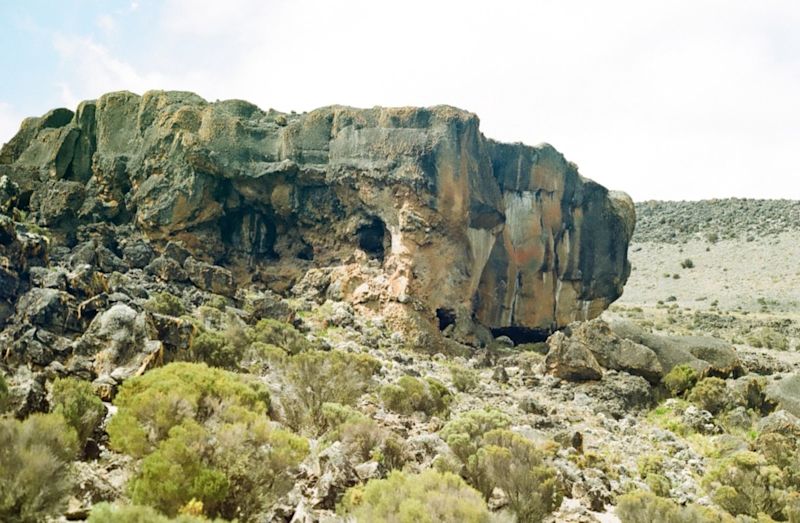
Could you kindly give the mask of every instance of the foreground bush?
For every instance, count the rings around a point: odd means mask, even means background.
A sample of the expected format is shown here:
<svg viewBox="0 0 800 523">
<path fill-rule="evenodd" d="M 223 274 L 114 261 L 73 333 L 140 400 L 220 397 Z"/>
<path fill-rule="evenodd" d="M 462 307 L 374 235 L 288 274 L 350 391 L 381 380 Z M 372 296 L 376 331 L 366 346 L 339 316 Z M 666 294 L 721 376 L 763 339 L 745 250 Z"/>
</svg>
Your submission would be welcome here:
<svg viewBox="0 0 800 523">
<path fill-rule="evenodd" d="M 476 370 L 456 364 L 452 364 L 449 368 L 454 387 L 460 392 L 469 392 L 477 388 L 480 381 L 480 375 Z"/>
<path fill-rule="evenodd" d="M 138 505 L 121 505 L 105 503 L 101 503 L 92 507 L 91 513 L 86 523 L 211 523 L 208 519 L 187 515 L 181 515 L 175 518 L 169 518 L 159 513 L 150 507 Z M 215 523 L 223 523 L 223 520 L 215 520 Z"/>
<path fill-rule="evenodd" d="M 272 319 L 263 319 L 247 330 L 247 338 L 252 343 L 256 342 L 279 347 L 289 354 L 295 355 L 313 348 L 304 335 L 298 331 L 290 324 Z"/>
<path fill-rule="evenodd" d="M 394 471 L 386 479 L 369 481 L 366 485 L 352 488 L 347 491 L 340 506 L 340 512 L 359 521 L 374 523 L 483 523 L 490 521 L 490 513 L 480 494 L 465 484 L 461 478 L 452 474 L 427 470 L 417 475 Z"/>
<path fill-rule="evenodd" d="M 767 463 L 764 457 L 752 452 L 738 452 L 729 458 L 720 461 L 708 473 L 704 479 L 704 486 L 718 505 L 732 514 L 757 517 L 761 514 L 780 518 L 785 504 L 785 487 L 780 469 Z"/>
<path fill-rule="evenodd" d="M 60 514 L 65 506 L 67 497 L 72 485 L 69 476 L 70 465 L 78 450 L 78 436 L 60 414 L 33 414 L 23 422 L 14 419 L 0 418 L 0 521 L 7 523 L 36 523 Z"/>
<path fill-rule="evenodd" d="M 70 378 L 56 379 L 53 383 L 51 391 L 51 411 L 64 417 L 66 421 L 77 433 L 79 445 L 82 447 L 104 419 L 106 413 L 106 409 L 101 400 L 96 396 L 90 383 L 86 381 Z"/>
<path fill-rule="evenodd" d="M 302 352 L 290 358 L 284 365 L 284 375 L 288 386 L 281 399 L 286 423 L 295 430 L 303 430 L 315 435 L 321 434 L 324 429 L 323 405 L 328 402 L 337 403 L 351 407 L 370 386 L 373 374 L 380 368 L 380 364 L 373 358 L 365 354 L 352 354 L 334 350 L 329 352 L 319 351 L 310 351 Z"/>
<path fill-rule="evenodd" d="M 266 415 L 269 398 L 263 385 L 246 382 L 243 376 L 198 364 L 174 363 L 125 382 L 115 400 L 119 410 L 107 427 L 112 447 L 136 457 L 144 457 L 138 473 L 129 483 L 131 498 L 135 503 L 152 506 L 169 516 L 175 516 L 191 502 L 200 503 L 204 515 L 251 520 L 276 498 L 291 489 L 291 470 L 307 455 L 308 447 L 306 440 L 272 425 Z"/>
<path fill-rule="evenodd" d="M 384 386 L 381 390 L 381 397 L 385 406 L 390 410 L 401 414 L 408 415 L 418 412 L 422 412 L 428 415 L 447 415 L 453 396 L 441 382 L 431 378 L 423 380 L 408 376 L 403 376 L 395 383 Z"/>
<path fill-rule="evenodd" d="M 440 432 L 441 436 L 460 463 L 460 473 L 467 481 L 471 485 L 477 489 L 487 498 L 491 495 L 493 484 L 492 480 L 487 476 L 487 472 L 480 462 L 478 454 L 483 444 L 484 435 L 496 429 L 503 429 L 509 427 L 511 423 L 510 416 L 496 410 L 487 409 L 470 411 L 463 414 L 446 424 Z"/>
<path fill-rule="evenodd" d="M 159 314 L 167 315 L 176 317 L 184 314 L 185 309 L 180 299 L 172 294 L 165 292 L 161 292 L 153 295 L 145 304 L 145 308 L 150 311 Z"/>
<path fill-rule="evenodd" d="M 736 523 L 735 519 L 724 513 L 719 512 L 712 509 L 695 505 L 681 506 L 670 500 L 644 491 L 634 491 L 634 492 L 618 497 L 615 512 L 620 519 L 622 523 Z"/>
<path fill-rule="evenodd" d="M 510 508 L 515 514 L 519 523 L 535 523 L 541 521 L 560 506 L 563 498 L 558 483 L 556 470 L 544 462 L 544 453 L 538 449 L 532 441 L 507 430 L 493 430 L 483 435 L 483 445 L 478 454 L 479 467 L 484 470 L 490 485 L 502 489 L 509 499 Z"/>
</svg>

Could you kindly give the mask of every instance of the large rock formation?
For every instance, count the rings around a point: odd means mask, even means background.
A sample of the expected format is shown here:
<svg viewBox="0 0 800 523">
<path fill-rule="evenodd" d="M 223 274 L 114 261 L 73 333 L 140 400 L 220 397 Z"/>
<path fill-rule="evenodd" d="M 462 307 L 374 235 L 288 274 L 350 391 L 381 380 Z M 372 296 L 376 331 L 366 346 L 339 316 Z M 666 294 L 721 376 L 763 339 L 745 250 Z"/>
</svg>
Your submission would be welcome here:
<svg viewBox="0 0 800 523">
<path fill-rule="evenodd" d="M 577 168 L 549 145 L 500 144 L 482 136 L 476 115 L 450 107 L 357 109 L 335 106 L 300 114 L 263 111 L 248 102 L 233 100 L 210 103 L 191 93 L 157 91 L 138 95 L 119 91 L 81 104 L 75 113 L 62 108 L 24 121 L 20 132 L 0 151 L 0 173 L 19 186 L 17 194 L 2 194 L 3 206 L 9 201 L 42 225 L 60 233 L 60 240 L 74 245 L 79 224 L 108 223 L 122 227 L 134 223 L 140 244 L 118 242 L 118 252 L 104 253 L 112 262 L 148 254 L 172 240 L 187 251 L 179 256 L 159 256 L 147 267 L 155 273 L 200 279 L 213 289 L 216 281 L 208 263 L 227 267 L 238 285 L 258 283 L 280 293 L 302 288 L 401 318 L 411 315 L 442 327 L 478 324 L 512 337 L 536 338 L 574 321 L 594 318 L 620 295 L 631 268 L 625 256 L 634 225 L 634 207 L 626 194 L 611 192 L 578 174 Z M 188 258 L 195 269 L 180 267 Z"/>
</svg>

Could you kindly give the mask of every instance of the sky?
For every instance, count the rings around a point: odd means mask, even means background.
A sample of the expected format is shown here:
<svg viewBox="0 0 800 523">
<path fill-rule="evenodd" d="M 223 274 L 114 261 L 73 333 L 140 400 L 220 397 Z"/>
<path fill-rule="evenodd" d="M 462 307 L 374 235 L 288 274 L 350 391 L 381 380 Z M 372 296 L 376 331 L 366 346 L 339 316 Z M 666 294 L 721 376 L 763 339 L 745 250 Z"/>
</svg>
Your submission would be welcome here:
<svg viewBox="0 0 800 523">
<path fill-rule="evenodd" d="M 579 167 L 582 174 L 610 188 L 628 192 L 635 200 L 658 199 L 686 200 L 732 197 L 800 199 L 800 2 L 793 0 L 577 0 L 482 1 L 406 0 L 400 2 L 337 0 L 0 0 L 0 143 L 10 140 L 24 117 L 41 115 L 53 107 L 75 108 L 79 101 L 117 90 L 177 89 L 194 91 L 209 100 L 236 98 L 248 100 L 265 109 L 305 111 L 334 103 L 359 107 L 451 104 L 478 114 L 484 135 L 503 141 L 552 144 Z"/>
</svg>

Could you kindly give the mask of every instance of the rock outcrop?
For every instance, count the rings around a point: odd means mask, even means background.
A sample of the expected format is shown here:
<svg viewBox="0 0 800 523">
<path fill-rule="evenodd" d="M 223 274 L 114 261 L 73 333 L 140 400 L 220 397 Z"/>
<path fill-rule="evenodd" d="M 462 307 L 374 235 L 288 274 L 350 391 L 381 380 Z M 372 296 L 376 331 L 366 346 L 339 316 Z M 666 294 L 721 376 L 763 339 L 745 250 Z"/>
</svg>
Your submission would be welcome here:
<svg viewBox="0 0 800 523">
<path fill-rule="evenodd" d="M 573 321 L 594 318 L 619 296 L 631 269 L 626 256 L 635 221 L 631 199 L 579 176 L 577 168 L 549 145 L 500 144 L 482 136 L 476 115 L 450 107 L 357 109 L 333 106 L 298 115 L 262 110 L 247 102 L 235 100 L 210 103 L 191 93 L 155 91 L 140 96 L 127 92 L 111 93 L 80 105 L 75 113 L 63 108 L 23 122 L 20 132 L 0 151 L 0 171 L 15 189 L 2 191 L 4 205 L 18 208 L 73 248 L 80 225 L 97 224 L 132 228 L 140 237 L 112 240 L 110 252 L 91 251 L 115 264 L 143 267 L 163 279 L 190 280 L 202 288 L 232 296 L 231 286 L 263 283 L 263 288 L 283 294 L 296 287 L 350 302 L 364 310 L 381 310 L 397 320 L 446 327 L 457 322 L 475 322 L 496 333 L 520 339 L 541 338 Z M 178 256 L 158 252 L 170 241 L 186 250 Z"/>
</svg>

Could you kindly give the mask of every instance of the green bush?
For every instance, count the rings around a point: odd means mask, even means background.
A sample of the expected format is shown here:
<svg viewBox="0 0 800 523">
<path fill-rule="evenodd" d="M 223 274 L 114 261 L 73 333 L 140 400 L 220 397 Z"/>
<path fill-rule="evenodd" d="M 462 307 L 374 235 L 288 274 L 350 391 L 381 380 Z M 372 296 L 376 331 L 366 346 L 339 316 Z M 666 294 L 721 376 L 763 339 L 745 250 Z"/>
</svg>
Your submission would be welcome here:
<svg viewBox="0 0 800 523">
<path fill-rule="evenodd" d="M 698 372 L 691 366 L 683 364 L 673 367 L 662 379 L 662 383 L 670 394 L 675 397 L 682 395 L 693 388 L 697 383 L 699 376 Z"/>
<path fill-rule="evenodd" d="M 704 477 L 703 484 L 715 503 L 732 514 L 756 517 L 762 513 L 774 518 L 780 518 L 785 504 L 785 485 L 779 468 L 768 464 L 764 457 L 753 452 L 741 451 L 726 459 L 720 460 Z"/>
<path fill-rule="evenodd" d="M 371 384 L 372 377 L 381 365 L 373 358 L 365 354 L 352 354 L 334 350 L 328 352 L 312 350 L 300 353 L 290 358 L 286 363 L 284 369 L 284 376 L 288 386 L 281 397 L 284 419 L 289 426 L 296 430 L 304 430 L 316 436 L 324 433 L 325 425 L 322 408 L 325 403 L 332 402 L 348 406 L 353 406 L 360 396 L 365 393 Z"/>
<path fill-rule="evenodd" d="M 128 484 L 134 503 L 152 506 L 171 517 L 187 506 L 201 506 L 204 514 L 248 521 L 291 488 L 292 470 L 308 453 L 308 441 L 291 433 L 273 427 L 266 415 L 269 398 L 263 385 L 246 382 L 243 376 L 199 364 L 174 363 L 125 382 L 115 400 L 119 410 L 108 425 L 112 448 L 143 458 L 138 474 Z"/>
<path fill-rule="evenodd" d="M 680 263 L 681 267 L 682 268 L 686 269 L 686 268 L 690 269 L 695 267 L 694 263 L 692 259 L 687 258 Z"/>
<path fill-rule="evenodd" d="M 700 408 L 714 414 L 718 414 L 733 407 L 735 403 L 732 392 L 723 379 L 715 377 L 701 379 L 688 395 L 686 399 Z"/>
<path fill-rule="evenodd" d="M 100 503 L 93 506 L 89 517 L 86 523 L 212 523 L 208 519 L 187 515 L 180 515 L 175 518 L 170 518 L 159 513 L 150 507 L 139 505 L 121 505 L 105 503 Z M 217 518 L 213 523 L 223 523 L 223 520 Z"/>
<path fill-rule="evenodd" d="M 464 367 L 464 366 L 453 364 L 449 368 L 453 385 L 458 392 L 469 392 L 473 390 L 478 386 L 480 379 L 480 375 L 476 370 Z"/>
<path fill-rule="evenodd" d="M 266 414 L 269 404 L 269 395 L 264 385 L 257 382 L 246 382 L 243 377 L 220 369 L 211 368 L 204 364 L 179 362 L 167 365 L 126 381 L 120 389 L 114 401 L 119 410 L 110 420 L 107 428 L 112 448 L 135 457 L 141 457 L 153 451 L 160 442 L 168 437 L 169 430 L 187 420 L 193 420 L 203 424 L 210 420 L 234 420 L 248 413 Z"/>
<path fill-rule="evenodd" d="M 398 471 L 391 472 L 386 479 L 371 480 L 364 485 L 352 488 L 347 491 L 339 508 L 341 514 L 352 517 L 357 521 L 376 523 L 489 523 L 490 513 L 485 503 L 477 492 L 468 486 L 456 475 L 427 470 L 419 474 L 408 474 Z"/>
<path fill-rule="evenodd" d="M 199 332 L 193 336 L 190 345 L 190 357 L 191 361 L 207 364 L 214 367 L 219 367 L 233 370 L 237 369 L 241 354 L 226 335 L 220 332 L 206 330 L 201 328 Z"/>
<path fill-rule="evenodd" d="M 35 523 L 59 515 L 66 505 L 66 499 L 72 486 L 69 471 L 78 449 L 78 437 L 60 414 L 33 414 L 23 422 L 8 418 L 0 418 L 0 521 L 11 523 Z"/>
<path fill-rule="evenodd" d="M 440 432 L 441 436 L 460 463 L 461 474 L 469 484 L 476 488 L 486 497 L 490 496 L 493 486 L 485 468 L 481 466 L 478 454 L 480 449 L 483 445 L 483 438 L 485 434 L 496 429 L 504 429 L 510 427 L 511 421 L 509 416 L 497 410 L 488 409 L 484 410 L 475 410 L 464 413 L 446 424 Z"/>
<path fill-rule="evenodd" d="M 695 505 L 681 506 L 670 500 L 645 491 L 635 491 L 621 496 L 617 500 L 617 506 L 615 512 L 622 523 L 736 523 L 735 519 L 728 515 L 708 508 Z"/>
<path fill-rule="evenodd" d="M 534 443 L 519 435 L 504 429 L 490 431 L 483 436 L 483 445 L 478 454 L 478 464 L 485 472 L 490 485 L 502 489 L 508 498 L 510 507 L 515 514 L 519 523 L 529 523 L 540 522 L 561 505 L 562 497 L 555 469 L 544 462 L 544 453 L 538 449 Z"/>
<path fill-rule="evenodd" d="M 747 343 L 756 348 L 765 348 L 784 351 L 789 349 L 789 338 L 781 332 L 769 327 L 760 327 L 750 332 L 746 337 Z"/>
<path fill-rule="evenodd" d="M 177 317 L 185 313 L 185 309 L 180 299 L 172 294 L 165 292 L 161 292 L 153 295 L 145 304 L 145 308 L 155 313 Z"/>
<path fill-rule="evenodd" d="M 428 415 L 447 415 L 453 396 L 442 383 L 429 377 L 423 380 L 408 376 L 402 376 L 396 383 L 384 386 L 381 390 L 381 398 L 388 409 L 401 414 L 409 415 L 415 412 L 422 412 Z"/>
<path fill-rule="evenodd" d="M 90 383 L 85 381 L 71 378 L 56 379 L 53 383 L 51 393 L 51 411 L 64 417 L 66 421 L 77 433 L 79 445 L 83 446 L 104 419 L 106 413 L 106 409 L 101 400 L 96 396 Z"/>
<path fill-rule="evenodd" d="M 272 319 L 263 319 L 255 323 L 257 324 L 247 330 L 247 337 L 251 343 L 256 342 L 277 346 L 281 348 L 289 354 L 295 355 L 312 349 L 311 345 L 304 335 L 298 331 L 290 324 Z"/>
</svg>

